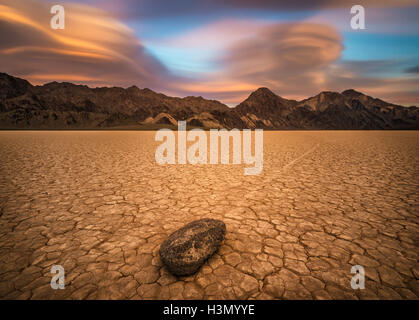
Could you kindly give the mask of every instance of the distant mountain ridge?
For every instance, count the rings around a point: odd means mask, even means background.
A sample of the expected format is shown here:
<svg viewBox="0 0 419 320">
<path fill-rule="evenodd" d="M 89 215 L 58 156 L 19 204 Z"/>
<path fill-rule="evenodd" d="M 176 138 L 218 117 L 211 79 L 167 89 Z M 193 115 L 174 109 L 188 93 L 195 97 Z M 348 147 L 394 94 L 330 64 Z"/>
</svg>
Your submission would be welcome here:
<svg viewBox="0 0 419 320">
<path fill-rule="evenodd" d="M 186 120 L 188 125 L 207 128 L 230 128 L 296 129 L 419 129 L 419 107 L 405 107 L 389 103 L 366 95 L 351 89 L 341 93 L 324 91 L 313 97 L 299 101 L 282 98 L 266 88 L 260 88 L 250 94 L 248 98 L 234 108 L 230 108 L 218 101 L 195 97 L 175 98 L 147 89 L 139 89 L 135 85 L 126 89 L 117 87 L 90 88 L 84 85 L 53 82 L 40 86 L 33 86 L 28 81 L 0 72 L 0 129 L 99 129 L 129 126 L 146 128 L 151 125 L 175 126 L 179 120 Z"/>
</svg>

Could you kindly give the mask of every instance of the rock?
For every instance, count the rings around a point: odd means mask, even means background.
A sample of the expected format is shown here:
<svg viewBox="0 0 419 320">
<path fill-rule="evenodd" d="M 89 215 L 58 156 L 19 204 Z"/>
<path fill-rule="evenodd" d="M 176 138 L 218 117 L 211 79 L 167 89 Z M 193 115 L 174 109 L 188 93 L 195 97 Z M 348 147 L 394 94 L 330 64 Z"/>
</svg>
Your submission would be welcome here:
<svg viewBox="0 0 419 320">
<path fill-rule="evenodd" d="M 167 240 L 162 243 L 159 252 L 163 263 L 168 267 L 169 271 L 175 275 L 182 276 L 190 275 L 196 272 L 210 256 L 214 254 L 223 240 L 226 232 L 226 228 L 223 221 L 207 218 L 194 221 L 171 234 Z"/>
</svg>

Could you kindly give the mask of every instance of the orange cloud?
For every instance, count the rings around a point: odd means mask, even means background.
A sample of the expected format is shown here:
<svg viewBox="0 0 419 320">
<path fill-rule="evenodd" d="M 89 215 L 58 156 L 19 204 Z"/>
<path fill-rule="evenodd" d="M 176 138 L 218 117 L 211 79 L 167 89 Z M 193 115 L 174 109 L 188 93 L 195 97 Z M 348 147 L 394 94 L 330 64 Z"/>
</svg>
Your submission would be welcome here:
<svg viewBox="0 0 419 320">
<path fill-rule="evenodd" d="M 18 0 L 10 1 L 0 0 L 0 22 L 2 30 L 2 36 L 0 42 L 0 69 L 5 72 L 32 80 L 49 79 L 53 75 L 67 75 L 61 80 L 72 81 L 86 81 L 91 85 L 106 83 L 110 85 L 124 85 L 129 86 L 134 84 L 153 87 L 161 83 L 161 78 L 167 78 L 166 70 L 159 61 L 146 53 L 144 48 L 131 30 L 104 11 L 84 5 L 72 4 L 65 4 L 65 30 L 54 30 L 50 28 L 50 20 L 53 16 L 50 12 L 50 5 L 39 0 Z"/>
<path fill-rule="evenodd" d="M 281 94 L 294 97 L 305 97 L 309 94 L 316 93 L 324 86 L 327 76 L 327 70 L 340 56 L 343 48 L 342 39 L 336 29 L 322 24 L 304 23 L 297 23 L 266 24 L 254 22 L 247 25 L 253 26 L 247 32 L 241 31 L 247 36 L 241 36 L 235 41 L 226 41 L 230 37 L 218 31 L 223 30 L 233 30 L 234 34 L 239 26 L 246 25 L 243 21 L 227 20 L 206 27 L 178 38 L 180 43 L 192 45 L 211 39 L 218 33 L 222 48 L 222 56 L 215 62 L 220 68 L 210 74 L 203 75 L 207 79 L 193 82 L 177 84 L 177 88 L 209 97 L 214 98 L 222 96 L 223 101 L 231 103 L 237 103 L 244 99 L 251 91 L 263 86 L 268 87 Z"/>
</svg>

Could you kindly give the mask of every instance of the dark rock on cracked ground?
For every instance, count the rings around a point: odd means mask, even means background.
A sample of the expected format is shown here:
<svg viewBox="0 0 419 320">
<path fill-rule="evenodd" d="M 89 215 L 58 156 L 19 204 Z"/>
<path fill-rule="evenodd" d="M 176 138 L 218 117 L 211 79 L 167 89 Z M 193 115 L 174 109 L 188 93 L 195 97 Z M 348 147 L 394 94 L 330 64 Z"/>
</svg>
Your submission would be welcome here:
<svg viewBox="0 0 419 320">
<path fill-rule="evenodd" d="M 226 232 L 225 224 L 222 221 L 213 219 L 201 219 L 192 222 L 171 234 L 168 239 L 164 241 L 159 250 L 162 261 L 174 275 L 183 276 L 194 274 L 202 265 L 205 261 L 215 253 L 223 240 Z"/>
</svg>

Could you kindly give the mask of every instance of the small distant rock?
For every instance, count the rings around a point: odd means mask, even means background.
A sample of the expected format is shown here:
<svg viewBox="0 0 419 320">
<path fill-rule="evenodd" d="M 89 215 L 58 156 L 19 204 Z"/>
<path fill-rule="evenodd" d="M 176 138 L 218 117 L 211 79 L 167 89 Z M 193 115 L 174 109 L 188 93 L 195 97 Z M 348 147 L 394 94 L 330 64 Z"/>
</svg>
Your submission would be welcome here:
<svg viewBox="0 0 419 320">
<path fill-rule="evenodd" d="M 175 275 L 182 276 L 190 275 L 194 273 L 202 266 L 205 261 L 215 253 L 223 240 L 226 232 L 226 227 L 223 221 L 207 218 L 194 221 L 171 234 L 167 240 L 163 242 L 160 248 L 160 255 L 163 262 L 168 268 L 171 273 Z"/>
</svg>

